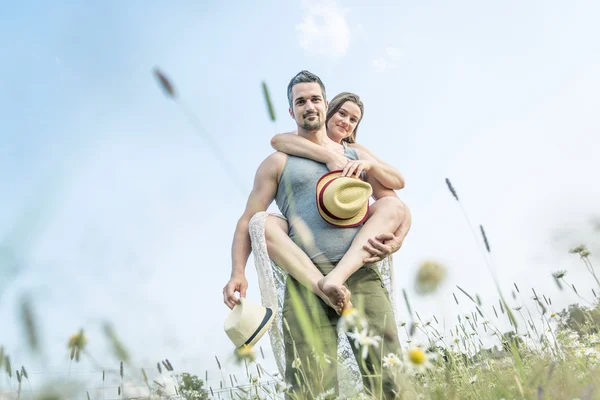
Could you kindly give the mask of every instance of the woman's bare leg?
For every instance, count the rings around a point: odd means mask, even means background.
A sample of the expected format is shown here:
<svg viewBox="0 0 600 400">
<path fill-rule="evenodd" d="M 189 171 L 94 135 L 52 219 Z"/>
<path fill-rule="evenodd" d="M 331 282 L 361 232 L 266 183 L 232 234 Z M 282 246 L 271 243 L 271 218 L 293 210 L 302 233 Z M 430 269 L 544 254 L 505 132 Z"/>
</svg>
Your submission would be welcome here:
<svg viewBox="0 0 600 400">
<path fill-rule="evenodd" d="M 394 245 L 400 248 L 412 225 L 412 216 L 409 207 L 398 198 L 398 201 L 401 202 L 404 206 L 405 215 L 400 225 L 393 234 L 394 240 Z M 371 255 L 362 262 L 365 264 L 377 262 L 386 257 L 387 257 L 387 254 L 376 247 L 377 243 L 375 242 L 381 243 L 386 240 L 380 239 L 370 238 L 367 244 L 362 247 L 369 252 Z M 373 214 L 372 207 L 369 210 L 369 217 Z"/>
<path fill-rule="evenodd" d="M 336 298 L 336 302 L 331 302 L 329 297 L 319 288 L 318 282 L 325 277 L 313 263 L 308 256 L 288 235 L 288 224 L 284 219 L 271 215 L 266 218 L 265 227 L 265 234 L 268 254 L 271 260 L 277 264 L 286 272 L 312 291 L 330 306 L 335 309 L 339 313 L 343 310 L 349 301 L 350 297 L 350 292 L 343 286 L 339 290 L 342 294 Z"/>
<path fill-rule="evenodd" d="M 396 197 L 389 196 L 377 200 L 372 206 L 372 214 L 365 223 L 355 237 L 349 249 L 344 256 L 332 271 L 317 283 L 321 289 L 330 299 L 332 303 L 337 303 L 342 292 L 341 288 L 346 280 L 356 271 L 364 265 L 364 260 L 372 255 L 368 251 L 364 249 L 364 245 L 369 239 L 385 233 L 391 233 L 395 232 L 401 227 L 406 214 L 404 204 Z"/>
</svg>

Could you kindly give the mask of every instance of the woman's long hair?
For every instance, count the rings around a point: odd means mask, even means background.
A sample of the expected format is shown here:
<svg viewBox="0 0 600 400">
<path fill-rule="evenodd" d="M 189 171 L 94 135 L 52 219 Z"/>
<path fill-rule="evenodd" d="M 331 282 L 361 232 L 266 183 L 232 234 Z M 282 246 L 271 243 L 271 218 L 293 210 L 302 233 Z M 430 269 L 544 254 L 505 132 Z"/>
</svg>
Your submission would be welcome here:
<svg viewBox="0 0 600 400">
<path fill-rule="evenodd" d="M 329 103 L 328 110 L 326 116 L 326 125 L 335 113 L 337 113 L 340 108 L 345 102 L 350 101 L 356 104 L 359 108 L 361 112 L 361 115 L 351 135 L 341 140 L 347 143 L 355 143 L 358 127 L 364 115 L 364 106 L 359 96 L 353 93 L 347 92 L 342 92 L 334 97 Z"/>
</svg>

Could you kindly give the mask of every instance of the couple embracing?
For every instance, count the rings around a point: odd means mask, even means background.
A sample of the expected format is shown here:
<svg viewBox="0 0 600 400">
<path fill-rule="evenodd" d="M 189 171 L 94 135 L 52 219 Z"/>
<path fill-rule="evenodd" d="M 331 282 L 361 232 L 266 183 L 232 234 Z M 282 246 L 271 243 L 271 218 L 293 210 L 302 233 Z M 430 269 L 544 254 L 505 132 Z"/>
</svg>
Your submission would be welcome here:
<svg viewBox="0 0 600 400">
<path fill-rule="evenodd" d="M 319 77 L 308 71 L 302 71 L 291 79 L 287 91 L 290 114 L 297 124 L 297 133 L 277 134 L 270 143 L 277 151 L 266 158 L 259 166 L 245 210 L 237 224 L 233 240 L 231 278 L 223 290 L 224 302 L 230 309 L 243 302 L 248 285 L 245 276 L 245 264 L 254 249 L 256 262 L 259 247 L 266 248 L 266 255 L 278 270 L 284 293 L 279 325 L 283 335 L 283 352 L 285 360 L 285 379 L 295 397 L 312 398 L 323 392 L 337 396 L 338 322 L 357 305 L 365 319 L 372 334 L 381 338 L 381 343 L 366 350 L 360 348 L 359 340 L 349 340 L 360 370 L 367 393 L 388 398 L 395 398 L 394 380 L 382 367 L 381 354 L 399 353 L 400 347 L 389 287 L 385 287 L 378 264 L 400 248 L 411 224 L 410 212 L 394 191 L 403 188 L 405 183 L 402 174 L 356 142 L 357 130 L 364 113 L 364 105 L 357 94 L 341 93 L 328 102 L 325 87 Z M 274 200 L 283 215 L 267 214 L 266 210 Z"/>
</svg>

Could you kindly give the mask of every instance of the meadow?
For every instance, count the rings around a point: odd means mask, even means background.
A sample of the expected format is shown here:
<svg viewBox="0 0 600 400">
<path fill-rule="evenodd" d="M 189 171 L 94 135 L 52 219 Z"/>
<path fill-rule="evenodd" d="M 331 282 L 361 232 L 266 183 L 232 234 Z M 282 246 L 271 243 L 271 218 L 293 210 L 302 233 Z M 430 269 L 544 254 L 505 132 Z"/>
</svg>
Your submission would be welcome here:
<svg viewBox="0 0 600 400">
<path fill-rule="evenodd" d="M 457 192 L 447 178 L 446 185 L 462 212 L 496 285 L 498 301 L 494 304 L 483 304 L 478 295 L 457 286 L 453 298 L 444 300 L 471 304 L 471 312 L 457 316 L 453 328 L 442 326 L 435 316 L 424 320 L 413 307 L 407 293 L 403 291 L 404 322 L 399 321 L 402 349 L 400 354 L 382 354 L 381 370 L 393 376 L 398 389 L 397 398 L 405 399 L 600 399 L 600 309 L 596 289 L 583 295 L 569 282 L 565 271 L 555 271 L 553 278 L 559 290 L 574 292 L 582 301 L 558 312 L 553 312 L 552 300 L 543 293 L 521 290 L 516 284 L 508 289 L 499 286 L 487 236 L 481 224 L 478 233 L 460 202 Z M 265 356 L 262 349 L 243 348 L 235 351 L 233 357 L 244 367 L 245 375 L 241 377 L 226 373 L 218 356 L 214 361 L 222 372 L 218 387 L 206 386 L 207 378 L 180 372 L 167 360 L 159 360 L 152 370 L 134 368 L 125 344 L 120 341 L 115 328 L 107 324 L 104 328 L 105 339 L 114 351 L 115 369 L 107 369 L 98 364 L 87 350 L 87 338 L 83 329 L 65 340 L 71 364 L 75 365 L 82 360 L 96 366 L 97 374 L 95 389 L 86 389 L 87 383 L 78 382 L 76 378 L 47 383 L 45 388 L 33 390 L 29 371 L 0 346 L 0 399 L 144 399 L 176 398 L 195 399 L 256 399 L 307 398 L 291 393 L 279 373 L 267 370 L 264 366 Z M 367 351 L 378 351 L 384 338 L 372 335 L 359 307 L 343 315 L 340 328 L 346 331 L 359 349 Z M 434 261 L 421 264 L 413 281 L 417 292 L 433 296 L 446 277 L 446 267 Z M 40 342 L 33 310 L 28 302 L 22 304 L 23 340 L 34 353 L 39 350 Z M 567 251 L 579 259 L 600 291 L 600 284 L 586 246 L 582 245 Z M 356 387 L 341 387 L 339 398 L 383 398 L 383 393 L 356 392 Z M 314 399 L 336 398 L 333 392 L 321 389 L 318 383 L 304 389 Z M 173 86 L 164 75 L 156 71 L 159 82 L 169 97 L 176 99 Z M 264 96 L 270 118 L 275 119 L 267 87 L 263 84 Z M 299 359 L 295 366 L 299 375 L 307 374 Z M 228 171 L 236 178 L 226 161 L 221 158 Z M 528 306 L 524 299 L 532 299 L 534 306 Z M 318 359 L 325 369 L 328 361 Z M 318 337 L 313 337 L 314 346 L 318 347 Z M 371 376 L 373 380 L 381 379 L 381 374 Z M 487 343 L 490 337 L 494 339 L 494 345 Z"/>
</svg>

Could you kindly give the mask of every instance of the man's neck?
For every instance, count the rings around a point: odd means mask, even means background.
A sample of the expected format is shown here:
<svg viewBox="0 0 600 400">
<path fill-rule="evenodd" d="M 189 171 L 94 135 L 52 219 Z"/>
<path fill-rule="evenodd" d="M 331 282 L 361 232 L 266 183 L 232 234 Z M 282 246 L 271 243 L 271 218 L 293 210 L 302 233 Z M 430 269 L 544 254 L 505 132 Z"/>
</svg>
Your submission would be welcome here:
<svg viewBox="0 0 600 400">
<path fill-rule="evenodd" d="M 333 141 L 327 136 L 327 134 L 325 127 L 315 131 L 308 131 L 298 127 L 298 135 L 316 144 L 323 146 Z"/>
</svg>

